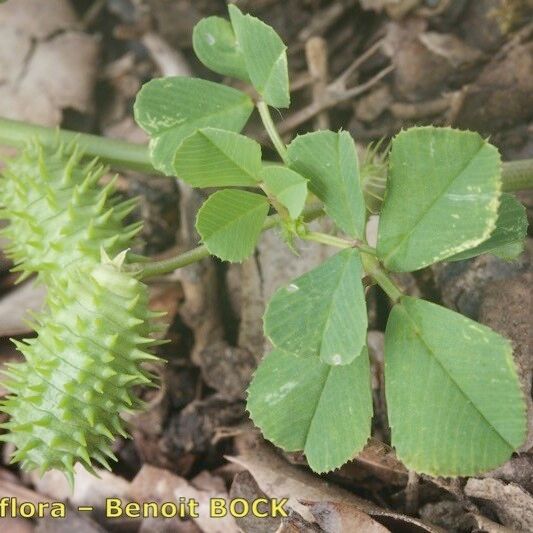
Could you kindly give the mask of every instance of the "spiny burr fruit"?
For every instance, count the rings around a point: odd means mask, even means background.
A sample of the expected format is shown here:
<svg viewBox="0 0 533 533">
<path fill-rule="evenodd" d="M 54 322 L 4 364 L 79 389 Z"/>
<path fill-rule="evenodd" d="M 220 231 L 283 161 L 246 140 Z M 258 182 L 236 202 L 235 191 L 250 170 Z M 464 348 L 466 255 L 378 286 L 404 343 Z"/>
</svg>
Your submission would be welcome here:
<svg viewBox="0 0 533 533">
<path fill-rule="evenodd" d="M 129 246 L 132 238 L 140 229 L 141 224 L 137 223 L 124 227 L 122 222 L 135 206 L 136 199 L 121 202 L 114 192 L 114 179 L 102 188 L 98 185 L 106 169 L 97 160 L 87 163 L 82 163 L 83 155 L 73 144 L 67 145 L 58 143 L 53 146 L 43 146 L 35 142 L 27 145 L 20 156 L 9 162 L 0 179 L 0 218 L 9 220 L 10 224 L 2 230 L 3 236 L 10 240 L 10 244 L 6 251 L 24 278 L 37 271 L 43 281 L 55 273 L 60 273 L 71 264 L 94 264 L 98 262 L 101 247 L 112 257 Z"/>
<path fill-rule="evenodd" d="M 26 359 L 25 363 L 11 364 L 5 373 L 8 378 L 4 384 L 10 392 L 1 409 L 10 415 L 10 421 L 1 426 L 10 432 L 0 438 L 16 445 L 12 462 L 21 462 L 23 469 L 38 469 L 42 472 L 53 468 L 61 470 L 72 480 L 74 463 L 80 462 L 91 472 L 95 462 L 108 468 L 108 458 L 114 458 L 111 445 L 115 436 L 125 434 L 120 414 L 138 410 L 143 404 L 132 392 L 135 385 L 152 385 L 153 377 L 142 366 L 143 362 L 159 359 L 146 350 L 159 342 L 149 336 L 154 329 L 150 319 L 159 314 L 148 311 L 148 294 L 146 286 L 122 268 L 125 252 L 113 260 L 106 257 L 96 266 L 69 267 L 53 287 L 48 300 L 48 313 L 36 319 L 37 338 L 15 343 Z"/>
</svg>

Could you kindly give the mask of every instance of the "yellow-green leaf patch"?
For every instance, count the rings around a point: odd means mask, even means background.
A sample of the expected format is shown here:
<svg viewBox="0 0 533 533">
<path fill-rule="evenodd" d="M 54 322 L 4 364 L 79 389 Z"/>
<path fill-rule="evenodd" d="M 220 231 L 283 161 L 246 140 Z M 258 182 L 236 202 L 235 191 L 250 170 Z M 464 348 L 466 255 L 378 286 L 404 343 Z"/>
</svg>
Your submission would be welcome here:
<svg viewBox="0 0 533 533">
<path fill-rule="evenodd" d="M 523 251 L 525 239 L 527 235 L 528 222 L 525 208 L 512 194 L 502 193 L 496 224 L 496 228 L 488 239 L 472 249 L 466 250 L 449 258 L 448 261 L 454 261 L 466 259 L 486 253 L 490 253 L 509 260 L 517 257 Z"/>
</svg>

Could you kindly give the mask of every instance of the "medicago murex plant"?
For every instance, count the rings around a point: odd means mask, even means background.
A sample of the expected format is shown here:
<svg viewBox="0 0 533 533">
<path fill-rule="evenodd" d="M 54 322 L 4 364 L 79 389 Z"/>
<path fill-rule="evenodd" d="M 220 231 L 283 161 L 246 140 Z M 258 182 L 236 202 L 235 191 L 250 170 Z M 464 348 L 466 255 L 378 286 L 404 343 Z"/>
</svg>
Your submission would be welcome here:
<svg viewBox="0 0 533 533">
<path fill-rule="evenodd" d="M 248 409 L 254 422 L 273 443 L 288 451 L 303 450 L 312 469 L 323 473 L 339 467 L 362 450 L 370 435 L 372 408 L 368 351 L 366 344 L 367 315 L 363 282 L 379 284 L 393 304 L 385 335 L 385 383 L 392 442 L 400 458 L 410 469 L 433 475 L 472 475 L 495 467 L 510 457 L 526 438 L 525 404 L 508 340 L 484 326 L 443 307 L 402 294 L 389 273 L 415 271 L 439 261 L 456 261 L 488 252 L 511 260 L 521 252 L 527 227 L 524 209 L 512 195 L 502 191 L 502 166 L 498 150 L 475 132 L 423 126 L 400 132 L 392 141 L 386 161 L 373 158 L 359 166 L 354 141 L 348 132 L 318 131 L 296 137 L 287 147 L 276 130 L 269 108 L 289 108 L 290 102 L 286 47 L 273 28 L 229 5 L 230 20 L 212 16 L 201 21 L 194 30 L 193 45 L 199 60 L 214 72 L 246 82 L 254 89 L 254 98 L 239 89 L 196 78 L 175 77 L 152 80 L 141 89 L 135 104 L 136 121 L 150 136 L 150 163 L 160 172 L 198 188 L 216 188 L 198 212 L 196 226 L 203 245 L 181 256 L 164 261 L 129 264 L 124 252 L 138 227 L 122 230 L 120 224 L 131 206 L 118 203 L 99 189 L 92 165 L 86 168 L 62 146 L 50 152 L 38 145 L 27 149 L 4 175 L 1 198 L 11 225 L 5 232 L 13 240 L 12 255 L 24 272 L 37 272 L 49 288 L 48 311 L 38 322 L 36 339 L 19 345 L 28 361 L 10 370 L 12 394 L 3 407 L 12 417 L 4 437 L 18 447 L 15 457 L 27 467 L 71 469 L 74 462 L 107 464 L 110 440 L 123 429 L 116 413 L 137 407 L 137 399 L 121 388 L 152 381 L 140 363 L 153 357 L 142 348 L 150 343 L 150 318 L 144 286 L 137 278 L 163 274 L 210 255 L 238 263 L 251 256 L 262 231 L 276 226 L 289 246 L 299 239 L 315 241 L 340 249 L 320 266 L 277 290 L 264 315 L 264 330 L 273 347 L 258 367 L 248 392 Z M 255 107 L 280 158 L 279 163 L 264 162 L 260 144 L 241 134 Z M 377 247 L 366 242 L 366 218 L 381 204 Z M 337 227 L 330 235 L 311 231 L 308 222 L 325 212 Z M 117 144 L 117 161 L 138 166 L 139 156 Z M 62 422 L 78 427 L 66 436 Z M 87 147 L 99 144 L 88 136 Z M 109 148 L 95 150 L 109 157 Z M 101 262 L 98 249 L 107 252 Z"/>
</svg>

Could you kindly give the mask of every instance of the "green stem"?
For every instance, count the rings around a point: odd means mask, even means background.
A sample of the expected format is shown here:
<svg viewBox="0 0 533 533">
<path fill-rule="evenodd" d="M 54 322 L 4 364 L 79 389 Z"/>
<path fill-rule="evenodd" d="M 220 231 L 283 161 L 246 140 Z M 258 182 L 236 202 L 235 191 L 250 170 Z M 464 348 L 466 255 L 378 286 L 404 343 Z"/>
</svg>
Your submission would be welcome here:
<svg viewBox="0 0 533 533">
<path fill-rule="evenodd" d="M 257 101 L 257 107 L 264 126 L 273 144 L 284 163 L 288 165 L 287 149 L 276 128 L 271 115 L 268 105 L 262 101 Z"/>
<path fill-rule="evenodd" d="M 506 192 L 510 192 L 528 189 L 533 189 L 533 159 L 526 159 L 517 161 L 503 162 L 502 171 L 503 190 Z"/>
<path fill-rule="evenodd" d="M 347 240 L 330 235 L 318 232 L 308 232 L 300 235 L 300 239 L 312 241 L 331 246 L 343 249 L 350 248 L 354 246 Z"/>
<path fill-rule="evenodd" d="M 376 250 L 366 244 L 356 240 L 349 240 L 318 232 L 308 232 L 298 236 L 302 239 L 312 241 L 331 246 L 343 249 L 350 248 L 355 248 L 367 254 L 375 256 L 376 254 Z"/>
<path fill-rule="evenodd" d="M 157 261 L 147 262 L 142 262 L 130 265 L 130 269 L 134 271 L 140 271 L 141 278 L 145 278 L 163 275 L 199 261 L 209 256 L 209 253 L 204 244 L 171 258 Z M 308 222 L 320 217 L 324 214 L 322 205 L 314 203 L 305 208 L 303 214 L 304 220 Z M 280 223 L 280 215 L 273 215 L 268 217 L 263 226 L 262 231 L 268 230 Z"/>
<path fill-rule="evenodd" d="M 210 255 L 205 245 L 200 245 L 200 246 L 173 257 L 166 259 L 144 263 L 139 263 L 131 265 L 130 267 L 132 271 L 140 270 L 141 274 L 141 278 L 145 278 L 163 275 L 197 262 L 198 262 Z"/>
<path fill-rule="evenodd" d="M 389 276 L 382 268 L 380 263 L 374 256 L 364 253 L 361 256 L 364 269 L 368 275 L 372 277 L 389 297 L 396 304 L 403 295 L 402 291 L 398 288 Z"/>
<path fill-rule="evenodd" d="M 29 140 L 36 139 L 46 145 L 51 145 L 58 141 L 66 143 L 75 141 L 88 157 L 97 157 L 114 168 L 134 170 L 150 173 L 159 173 L 151 163 L 147 146 L 95 135 L 81 133 L 30 124 L 18 121 L 0 118 L 0 144 L 18 147 L 23 147 Z"/>
</svg>

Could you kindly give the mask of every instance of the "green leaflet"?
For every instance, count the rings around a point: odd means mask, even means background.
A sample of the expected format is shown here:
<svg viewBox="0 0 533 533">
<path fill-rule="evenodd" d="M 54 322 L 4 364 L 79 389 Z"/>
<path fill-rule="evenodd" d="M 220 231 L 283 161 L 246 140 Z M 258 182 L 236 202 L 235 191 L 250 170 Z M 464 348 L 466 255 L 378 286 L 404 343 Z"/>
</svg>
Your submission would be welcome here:
<svg viewBox="0 0 533 533">
<path fill-rule="evenodd" d="M 387 403 L 393 443 L 400 459 L 412 470 L 436 476 L 471 476 L 494 468 L 505 462 L 524 441 L 526 430 L 525 405 L 512 356 L 512 348 L 508 341 L 490 329 L 438 305 L 404 296 L 393 309 L 387 325 L 385 344 L 385 370 Z"/>
<path fill-rule="evenodd" d="M 239 46 L 243 53 L 248 75 L 254 86 L 268 105 L 279 108 L 287 108 L 290 104 L 290 99 L 286 47 L 275 30 L 258 19 L 249 15 L 244 15 L 234 4 L 228 6 L 231 21 Z"/>
<path fill-rule="evenodd" d="M 292 219 L 298 218 L 304 208 L 308 192 L 307 189 L 307 180 L 297 173 L 283 166 L 272 165 L 270 166 L 265 166 L 262 171 L 260 176 L 264 183 L 266 192 L 276 197 L 279 202 L 287 209 Z"/>
<path fill-rule="evenodd" d="M 97 185 L 105 169 L 95 161 L 86 165 L 81 162 L 83 154 L 68 146 L 43 147 L 37 144 L 29 144 L 18 158 L 9 162 L 0 179 L 0 216 L 9 220 L 10 224 L 2 230 L 2 235 L 11 240 L 7 252 L 25 278 L 35 272 L 46 282 L 55 274 L 60 273 L 71 264 L 94 264 L 100 261 L 101 248 L 113 256 L 130 246 L 132 238 L 141 230 L 141 224 L 134 224 L 124 227 L 122 222 L 135 206 L 136 200 L 119 202 L 114 195 L 114 183 L 110 182 L 104 189 Z"/>
<path fill-rule="evenodd" d="M 332 365 L 347 365 L 360 355 L 366 343 L 367 320 L 366 305 L 361 278 L 363 272 L 359 253 L 354 249 L 347 249 L 338 253 L 313 270 L 300 277 L 287 286 L 281 288 L 275 293 L 267 307 L 264 319 L 265 334 L 276 348 L 297 356 L 308 358 L 319 358 L 322 362 Z"/>
<path fill-rule="evenodd" d="M 498 217 L 496 221 L 496 228 L 488 239 L 474 248 L 466 250 L 449 258 L 448 261 L 454 261 L 466 259 L 486 253 L 491 253 L 505 259 L 514 259 L 523 251 L 524 241 L 527 235 L 528 220 L 525 208 L 513 195 L 504 192 L 501 197 L 501 202 L 498 211 Z"/>
<path fill-rule="evenodd" d="M 453 130 L 449 128 L 421 127 L 402 132 L 392 141 L 388 186 L 379 223 L 377 252 L 385 266 L 394 271 L 413 271 L 477 246 L 488 238 L 494 229 L 499 205 L 501 164 L 497 149 L 484 140 L 476 133 Z"/>
<path fill-rule="evenodd" d="M 144 85 L 138 94 L 134 108 L 136 122 L 151 136 L 150 147 L 152 161 L 155 167 L 168 175 L 172 175 L 175 151 L 184 139 L 200 128 L 211 127 L 238 132 L 244 127 L 253 109 L 253 104 L 250 98 L 241 91 L 212 82 L 196 78 L 180 77 L 171 77 L 152 80 Z"/>
<path fill-rule="evenodd" d="M 254 422 L 273 443 L 288 451 L 303 450 L 312 469 L 316 472 L 327 472 L 339 467 L 362 450 L 370 434 L 370 424 L 372 416 L 372 400 L 368 354 L 366 348 L 360 356 L 346 366 L 336 367 L 325 364 L 319 360 L 298 358 L 278 350 L 272 352 L 264 358 L 256 372 L 248 393 L 247 407 Z"/>
<path fill-rule="evenodd" d="M 229 21 L 219 17 L 212 16 L 202 19 L 195 27 L 193 33 L 193 45 L 195 53 L 202 63 L 211 70 L 225 76 L 231 76 L 249 82 L 249 78 L 245 62 L 244 54 L 238 45 L 232 26 Z"/>
<path fill-rule="evenodd" d="M 309 179 L 309 188 L 325 205 L 325 210 L 342 231 L 353 237 L 364 238 L 364 232 L 366 216 L 366 209 L 359 174 L 357 155 L 354 142 L 349 133 L 345 132 L 318 131 L 297 137 L 288 147 L 289 167 Z"/>
<path fill-rule="evenodd" d="M 238 262 L 242 261 L 252 254 L 259 237 L 269 209 L 269 204 L 265 196 L 240 190 L 222 190 L 215 193 L 208 198 L 199 211 L 197 216 L 196 227 L 203 241 L 210 253 L 225 261 Z"/>
<path fill-rule="evenodd" d="M 116 459 L 111 450 L 112 439 L 118 434 L 126 435 L 119 413 L 135 411 L 142 405 L 133 392 L 133 386 L 152 384 L 151 376 L 139 366 L 142 362 L 157 359 L 144 350 L 157 342 L 149 338 L 151 330 L 147 288 L 128 274 L 121 271 L 122 255 L 114 261 L 108 261 L 96 266 L 67 269 L 48 297 L 49 314 L 38 318 L 37 338 L 16 343 L 27 362 L 9 365 L 6 386 L 11 393 L 1 409 L 12 419 L 1 426 L 11 432 L 0 438 L 16 445 L 13 461 L 20 461 L 26 470 L 39 468 L 41 472 L 51 469 L 60 469 L 72 481 L 74 463 L 79 462 L 92 473 L 94 461 L 109 469 L 108 458 Z"/>
<path fill-rule="evenodd" d="M 261 161 L 261 148 L 258 143 L 240 134 L 213 128 L 205 128 L 199 130 L 184 140 L 176 152 L 174 163 L 174 169 L 178 177 L 193 187 L 253 186 L 257 185 L 262 166 Z"/>
</svg>

